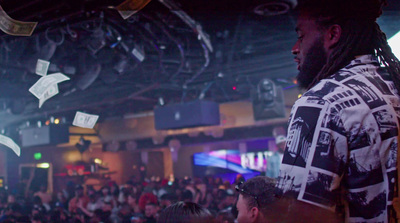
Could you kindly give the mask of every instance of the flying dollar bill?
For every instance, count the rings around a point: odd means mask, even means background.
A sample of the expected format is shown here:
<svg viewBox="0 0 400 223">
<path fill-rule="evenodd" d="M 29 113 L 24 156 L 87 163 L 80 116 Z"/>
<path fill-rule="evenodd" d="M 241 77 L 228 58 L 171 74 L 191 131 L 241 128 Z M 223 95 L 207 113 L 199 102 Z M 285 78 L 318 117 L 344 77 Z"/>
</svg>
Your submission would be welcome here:
<svg viewBox="0 0 400 223">
<path fill-rule="evenodd" d="M 5 12 L 1 6 L 0 7 L 0 29 L 7 34 L 11 35 L 20 36 L 31 36 L 35 28 L 36 28 L 37 22 L 26 22 L 18 21 L 13 19 Z"/>
<path fill-rule="evenodd" d="M 41 76 L 46 76 L 50 65 L 50 62 L 48 61 L 43 60 L 39 59 L 38 59 L 36 67 L 36 71 L 35 73 Z"/>
<path fill-rule="evenodd" d="M 45 102 L 52 97 L 58 94 L 59 92 L 58 85 L 56 84 L 51 86 L 50 86 L 45 93 L 42 98 L 39 99 L 39 108 L 41 108 L 44 103 Z"/>
<path fill-rule="evenodd" d="M 93 129 L 99 117 L 98 115 L 93 115 L 81 112 L 78 111 L 76 114 L 74 119 L 72 125 L 79 127 Z"/>
<path fill-rule="evenodd" d="M 54 85 L 67 80 L 70 80 L 70 78 L 61 73 L 56 73 L 54 74 L 48 75 L 40 78 L 29 90 L 33 95 L 39 99 L 43 98 L 43 97 L 47 90 L 53 86 Z"/>
<path fill-rule="evenodd" d="M 128 18 L 142 9 L 152 0 L 126 0 L 116 7 L 116 8 L 123 19 L 127 19 Z"/>
<path fill-rule="evenodd" d="M 12 139 L 6 136 L 2 135 L 0 135 L 0 144 L 4 144 L 3 145 L 8 147 L 13 150 L 16 154 L 18 156 L 20 156 L 21 149 L 20 148 Z"/>
</svg>

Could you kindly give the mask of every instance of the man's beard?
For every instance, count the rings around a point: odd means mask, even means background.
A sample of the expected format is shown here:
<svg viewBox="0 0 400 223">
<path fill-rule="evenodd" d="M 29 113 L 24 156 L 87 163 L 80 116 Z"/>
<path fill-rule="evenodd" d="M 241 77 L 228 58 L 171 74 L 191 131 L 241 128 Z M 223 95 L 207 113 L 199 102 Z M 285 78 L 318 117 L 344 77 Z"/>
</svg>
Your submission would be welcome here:
<svg viewBox="0 0 400 223">
<path fill-rule="evenodd" d="M 302 88 L 306 88 L 307 89 L 321 70 L 326 63 L 327 61 L 327 55 L 324 49 L 323 44 L 323 38 L 318 38 L 309 49 L 304 59 L 304 61 L 299 70 L 300 71 L 297 77 L 298 82 L 300 87 Z"/>
</svg>

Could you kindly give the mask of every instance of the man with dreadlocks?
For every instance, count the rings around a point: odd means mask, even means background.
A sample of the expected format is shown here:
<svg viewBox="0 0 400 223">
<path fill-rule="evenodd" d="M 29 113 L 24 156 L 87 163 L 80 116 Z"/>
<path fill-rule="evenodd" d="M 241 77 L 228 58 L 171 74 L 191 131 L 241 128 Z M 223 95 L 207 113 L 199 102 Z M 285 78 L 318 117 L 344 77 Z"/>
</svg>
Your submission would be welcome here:
<svg viewBox="0 0 400 223">
<path fill-rule="evenodd" d="M 400 103 L 399 89 L 400 85 L 400 64 L 388 45 L 387 40 L 376 21 L 382 12 L 383 0 L 304 0 L 300 5 L 296 31 L 299 37 L 292 50 L 298 65 L 298 84 L 308 90 L 295 104 L 290 115 L 286 147 L 277 184 L 278 193 L 287 197 L 294 197 L 296 201 L 289 207 L 305 212 L 315 210 L 304 208 L 309 204 L 334 211 L 347 222 L 392 222 L 397 220 L 393 205 L 393 198 L 398 196 L 397 181 L 397 155 L 399 131 Z"/>
</svg>

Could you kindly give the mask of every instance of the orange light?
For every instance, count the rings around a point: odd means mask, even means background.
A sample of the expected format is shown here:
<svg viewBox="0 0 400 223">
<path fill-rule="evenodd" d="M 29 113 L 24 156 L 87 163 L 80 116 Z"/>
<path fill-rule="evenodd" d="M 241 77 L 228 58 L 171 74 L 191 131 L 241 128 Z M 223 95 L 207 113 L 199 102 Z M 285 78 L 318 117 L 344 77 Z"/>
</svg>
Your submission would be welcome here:
<svg viewBox="0 0 400 223">
<path fill-rule="evenodd" d="M 50 120 L 47 120 L 45 123 L 45 125 L 50 125 Z"/>
</svg>

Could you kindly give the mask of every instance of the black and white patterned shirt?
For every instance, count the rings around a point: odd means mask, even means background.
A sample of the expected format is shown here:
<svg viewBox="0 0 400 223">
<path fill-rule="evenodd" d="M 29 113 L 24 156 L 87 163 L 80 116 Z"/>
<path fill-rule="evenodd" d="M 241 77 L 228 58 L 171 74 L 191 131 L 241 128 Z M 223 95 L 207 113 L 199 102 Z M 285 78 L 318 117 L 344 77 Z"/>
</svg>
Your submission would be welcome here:
<svg viewBox="0 0 400 223">
<path fill-rule="evenodd" d="M 397 189 L 397 162 L 398 135 L 400 112 L 400 98 L 394 84 L 385 69 L 381 68 L 376 58 L 371 55 L 364 55 L 354 60 L 347 66 L 328 78 L 321 81 L 302 96 L 295 104 L 290 115 L 286 148 L 281 167 L 277 186 L 284 194 L 294 196 L 299 200 L 322 207 L 342 212 L 347 222 L 387 222 L 396 218 L 392 204 L 393 198 Z"/>
</svg>

